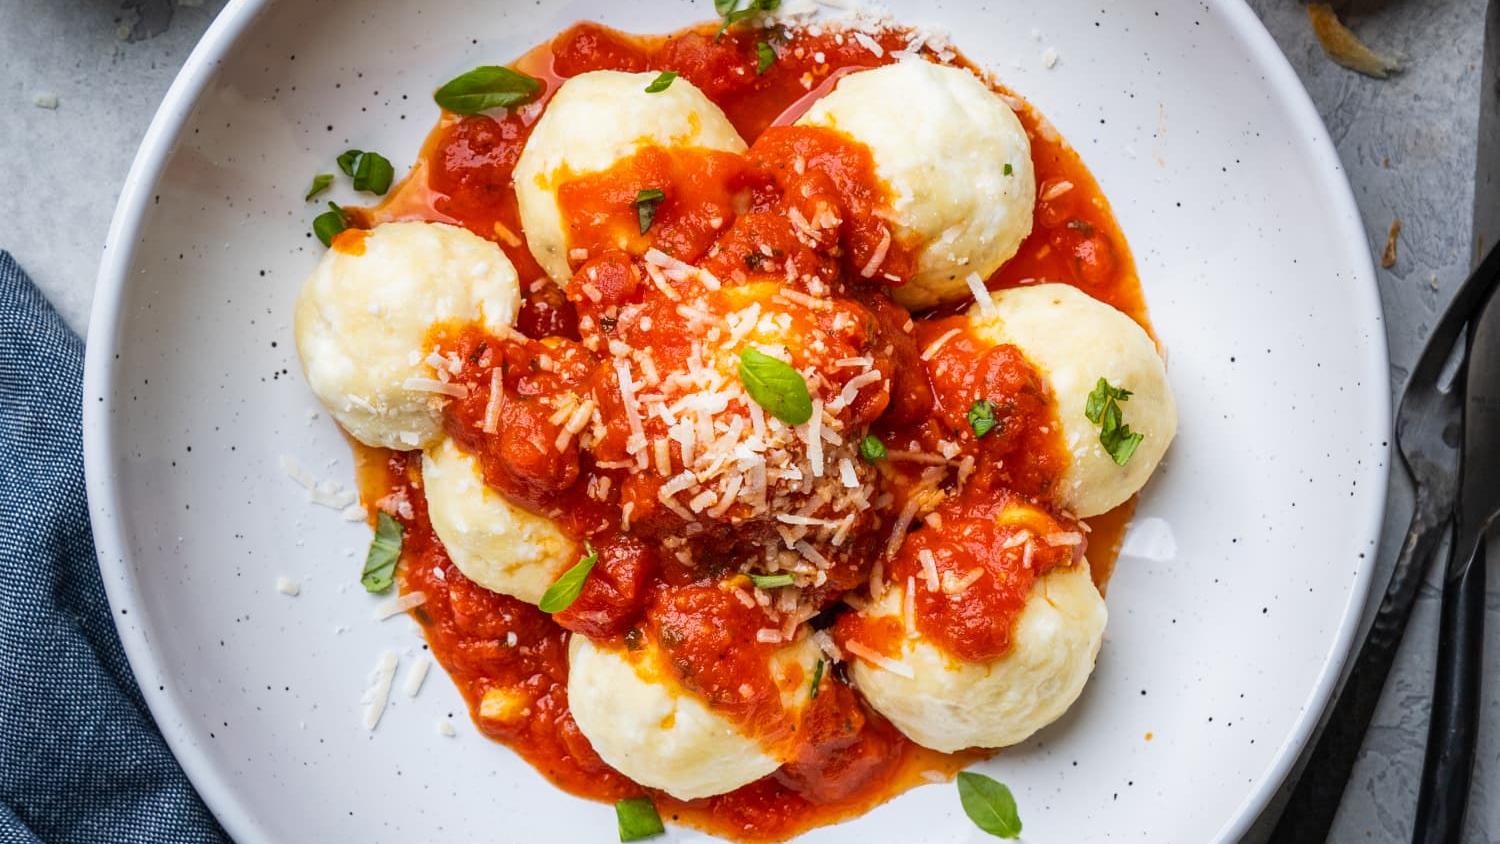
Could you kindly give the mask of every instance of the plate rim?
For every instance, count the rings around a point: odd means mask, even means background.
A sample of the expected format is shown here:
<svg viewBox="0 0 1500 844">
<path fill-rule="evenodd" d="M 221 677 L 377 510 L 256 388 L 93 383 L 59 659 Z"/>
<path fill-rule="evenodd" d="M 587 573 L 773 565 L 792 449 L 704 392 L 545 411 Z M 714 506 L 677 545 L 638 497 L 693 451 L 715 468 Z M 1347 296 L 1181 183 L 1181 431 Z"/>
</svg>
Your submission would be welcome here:
<svg viewBox="0 0 1500 844">
<path fill-rule="evenodd" d="M 139 606 L 140 585 L 126 556 L 123 527 L 115 517 L 121 495 L 113 469 L 117 456 L 110 423 L 113 408 L 108 388 L 116 376 L 113 352 L 121 338 L 121 306 L 149 201 L 183 130 L 221 63 L 256 19 L 278 0 L 229 0 L 186 59 L 150 122 L 121 189 L 102 252 L 87 335 L 82 410 L 85 479 L 93 537 L 112 621 Z M 1351 185 L 1328 130 L 1292 65 L 1246 0 L 1206 0 L 1221 15 L 1264 75 L 1270 91 L 1289 109 L 1295 126 L 1316 129 L 1309 141 L 1325 195 L 1331 203 L 1346 242 L 1365 246 L 1354 252 L 1352 309 L 1361 313 L 1358 322 L 1371 327 L 1366 369 L 1380 377 L 1370 379 L 1380 429 L 1390 430 L 1392 409 L 1388 343 L 1373 256 Z M 1349 598 L 1317 679 L 1292 726 L 1229 819 L 1217 831 L 1215 841 L 1234 841 L 1249 831 L 1284 782 L 1321 719 L 1347 663 L 1368 602 L 1379 554 L 1371 553 L 1358 562 Z M 189 720 L 179 695 L 140 678 L 165 676 L 141 624 L 115 625 L 142 695 L 169 748 L 210 811 L 235 841 L 268 841 L 248 805 L 240 800 L 225 776 L 179 727 Z M 1353 533 L 1378 549 L 1389 496 L 1390 446 L 1369 470 L 1375 480 L 1362 521 Z"/>
</svg>

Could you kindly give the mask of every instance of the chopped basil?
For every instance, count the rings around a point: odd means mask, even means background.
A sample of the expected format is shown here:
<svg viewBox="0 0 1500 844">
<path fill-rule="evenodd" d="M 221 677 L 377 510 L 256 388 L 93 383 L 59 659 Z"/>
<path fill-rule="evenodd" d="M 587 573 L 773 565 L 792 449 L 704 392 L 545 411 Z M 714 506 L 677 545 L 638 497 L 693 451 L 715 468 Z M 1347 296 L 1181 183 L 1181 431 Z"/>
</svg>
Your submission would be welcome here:
<svg viewBox="0 0 1500 844">
<path fill-rule="evenodd" d="M 766 41 L 759 41 L 756 46 L 758 60 L 757 75 L 763 75 L 777 61 L 777 54 L 773 47 Z"/>
<path fill-rule="evenodd" d="M 620 842 L 633 842 L 658 836 L 664 834 L 665 830 L 654 803 L 647 797 L 619 800 L 615 805 Z"/>
<path fill-rule="evenodd" d="M 355 149 L 349 149 L 337 157 L 336 161 L 341 171 L 348 176 L 353 177 L 355 173 L 355 165 L 360 156 L 364 154 L 363 150 Z"/>
<path fill-rule="evenodd" d="M 443 108 L 459 115 L 471 115 L 495 108 L 508 108 L 524 104 L 536 98 L 544 87 L 540 80 L 503 66 L 480 66 L 451 80 L 435 91 L 434 100 Z"/>
<path fill-rule="evenodd" d="M 1007 176 L 1012 176 L 1014 171 L 1012 164 L 1008 163 L 1004 164 L 1003 170 L 1003 174 Z"/>
<path fill-rule="evenodd" d="M 876 435 L 868 434 L 859 442 L 859 454 L 866 462 L 874 463 L 887 457 L 887 450 L 883 442 Z"/>
<path fill-rule="evenodd" d="M 974 402 L 967 414 L 967 420 L 976 438 L 982 438 L 991 432 L 999 423 L 995 415 L 995 405 L 989 400 L 981 399 Z"/>
<path fill-rule="evenodd" d="M 385 511 L 378 511 L 376 531 L 369 548 L 360 583 L 371 593 L 381 593 L 392 587 L 396 567 L 400 557 L 404 532 L 403 526 Z"/>
<path fill-rule="evenodd" d="M 586 544 L 586 556 L 564 573 L 546 590 L 539 603 L 539 608 L 546 613 L 558 613 L 565 610 L 574 603 L 579 596 L 589 575 L 599 559 L 598 552 Z"/>
<path fill-rule="evenodd" d="M 633 204 L 636 209 L 640 233 L 644 235 L 649 231 L 655 219 L 658 208 L 665 198 L 665 192 L 659 189 L 647 189 L 639 192 Z"/>
<path fill-rule="evenodd" d="M 769 589 L 790 586 L 794 584 L 794 577 L 790 574 L 781 574 L 769 575 L 749 574 L 750 578 L 756 587 L 760 589 Z"/>
<path fill-rule="evenodd" d="M 333 174 L 318 174 L 312 180 L 309 188 L 305 196 L 305 201 L 310 201 L 328 189 L 332 184 L 334 180 Z"/>
<path fill-rule="evenodd" d="M 659 93 L 668 89 L 671 85 L 679 76 L 678 72 L 670 71 L 664 71 L 657 76 L 654 81 L 646 87 L 645 92 L 650 93 Z"/>
<path fill-rule="evenodd" d="M 761 13 L 774 11 L 780 7 L 780 0 L 732 0 L 715 0 L 715 9 L 724 22 L 716 35 L 716 39 L 721 37 L 732 26 Z"/>
<path fill-rule="evenodd" d="M 800 425 L 811 419 L 812 409 L 811 397 L 805 379 L 790 365 L 748 346 L 741 354 L 738 375 L 747 392 L 754 401 L 778 419 L 790 425 Z"/>
<path fill-rule="evenodd" d="M 331 246 L 333 238 L 348 227 L 347 219 L 342 209 L 334 203 L 328 203 L 330 210 L 319 215 L 313 220 L 313 232 L 325 246 Z"/>
<path fill-rule="evenodd" d="M 1100 442 L 1117 465 L 1123 466 L 1129 461 L 1144 438 L 1143 434 L 1131 431 L 1129 426 L 1123 423 L 1123 415 L 1119 403 L 1126 401 L 1133 395 L 1129 390 L 1113 387 L 1102 376 L 1086 400 L 1085 414 L 1089 421 L 1100 426 Z"/>
<path fill-rule="evenodd" d="M 383 156 L 374 152 L 364 152 L 360 157 L 352 180 L 355 190 L 383 195 L 388 191 L 393 180 L 394 172 L 391 162 Z"/>
<path fill-rule="evenodd" d="M 998 838 L 1015 839 L 1021 835 L 1022 825 L 1014 798 L 1008 787 L 985 775 L 964 771 L 957 774 L 957 786 L 962 806 L 969 818 L 982 830 Z"/>
<path fill-rule="evenodd" d="M 819 693 L 821 683 L 825 666 L 824 660 L 820 658 L 817 662 L 813 672 L 810 689 L 810 699 L 815 700 Z"/>
</svg>

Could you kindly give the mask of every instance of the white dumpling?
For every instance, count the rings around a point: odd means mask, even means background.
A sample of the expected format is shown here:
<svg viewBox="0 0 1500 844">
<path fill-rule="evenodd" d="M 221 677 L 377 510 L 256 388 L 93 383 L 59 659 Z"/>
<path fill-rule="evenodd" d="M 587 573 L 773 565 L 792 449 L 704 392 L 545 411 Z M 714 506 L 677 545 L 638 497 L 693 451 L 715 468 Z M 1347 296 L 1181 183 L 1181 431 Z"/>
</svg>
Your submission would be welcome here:
<svg viewBox="0 0 1500 844">
<path fill-rule="evenodd" d="M 916 252 L 916 271 L 908 281 L 890 291 L 898 302 L 914 310 L 965 299 L 969 294 L 968 276 L 976 274 L 985 279 L 1013 256 L 1032 228 L 1036 186 L 1029 141 L 1022 125 L 1005 101 L 967 70 L 910 60 L 849 75 L 798 120 L 798 125 L 826 127 L 843 133 L 869 147 L 877 174 L 891 193 L 890 217 L 896 229 L 897 240 Z"/>
<path fill-rule="evenodd" d="M 294 334 L 306 378 L 314 393 L 350 435 L 369 446 L 412 451 L 435 442 L 442 434 L 443 399 L 436 393 L 419 388 L 435 376 L 425 359 L 432 350 L 424 347 L 430 329 L 437 323 L 476 323 L 498 335 L 513 325 L 521 302 L 516 270 L 498 246 L 461 228 L 436 223 L 402 222 L 377 226 L 347 249 L 337 244 L 328 250 L 301 290 L 295 309 Z"/>
<path fill-rule="evenodd" d="M 577 725 L 604 762 L 642 785 L 664 791 L 679 799 L 688 800 L 722 794 L 769 775 L 785 761 L 776 749 L 765 747 L 680 684 L 663 669 L 664 663 L 653 642 L 636 652 L 606 648 L 575 634 L 570 643 L 568 692 L 569 708 Z M 783 704 L 790 718 L 797 718 L 807 699 L 806 686 L 821 652 L 808 638 L 777 651 L 771 671 L 783 689 Z"/>
<path fill-rule="evenodd" d="M 514 178 L 523 226 L 530 249 L 542 268 L 557 282 L 564 285 L 573 277 L 569 261 L 570 246 L 558 205 L 558 189 L 565 181 L 605 170 L 644 147 L 695 148 L 742 154 L 747 147 L 721 109 L 686 79 L 676 79 L 666 90 L 649 94 L 645 90 L 659 74 L 596 71 L 569 78 L 551 100 L 530 136 L 515 169 Z"/>
<path fill-rule="evenodd" d="M 485 483 L 480 461 L 446 438 L 423 453 L 423 483 L 431 525 L 455 565 L 470 580 L 484 588 L 537 605 L 546 589 L 581 557 L 580 545 L 551 520 L 515 505 Z"/>
<path fill-rule="evenodd" d="M 920 637 L 901 639 L 900 673 L 853 658 L 849 675 L 871 706 L 916 743 L 946 753 L 968 748 L 1000 748 L 1017 744 L 1060 717 L 1077 699 L 1092 672 L 1107 618 L 1105 604 L 1092 582 L 1086 560 L 1039 577 L 1015 625 L 1012 651 L 992 662 L 976 663 L 959 659 Z M 866 614 L 901 617 L 905 592 L 902 585 L 894 584 Z"/>
<path fill-rule="evenodd" d="M 967 312 L 975 334 L 996 344 L 1007 343 L 1016 346 L 1051 387 L 1071 462 L 1058 484 L 1058 503 L 1082 518 L 1102 514 L 1125 502 L 1145 485 L 1164 456 L 1176 433 L 1177 413 L 1163 361 L 1149 335 L 1131 317 L 1069 285 L 1053 283 L 1009 289 L 991 294 L 995 312 L 988 314 L 977 304 Z M 1117 465 L 1100 442 L 1100 427 L 1084 414 L 1088 396 L 1102 377 L 1113 387 L 1129 390 L 1133 394 L 1120 405 L 1125 425 L 1145 437 L 1124 466 Z"/>
</svg>

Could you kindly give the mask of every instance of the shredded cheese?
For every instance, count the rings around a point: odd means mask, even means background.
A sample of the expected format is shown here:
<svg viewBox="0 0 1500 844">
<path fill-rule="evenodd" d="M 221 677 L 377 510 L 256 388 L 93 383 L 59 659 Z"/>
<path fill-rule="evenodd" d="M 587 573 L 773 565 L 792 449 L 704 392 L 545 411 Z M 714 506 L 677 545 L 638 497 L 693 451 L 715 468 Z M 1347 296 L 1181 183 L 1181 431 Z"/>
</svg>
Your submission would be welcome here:
<svg viewBox="0 0 1500 844">
<path fill-rule="evenodd" d="M 378 724 L 388 704 L 390 691 L 398 663 L 399 658 L 395 650 L 386 650 L 379 659 L 373 672 L 374 678 L 372 684 L 361 698 L 361 703 L 364 704 L 363 723 L 366 730 L 373 731 Z"/>
<path fill-rule="evenodd" d="M 914 671 L 910 666 L 887 657 L 855 641 L 847 641 L 844 646 L 849 652 L 874 666 L 908 679 L 914 678 Z"/>
<path fill-rule="evenodd" d="M 401 614 L 426 602 L 427 596 L 425 592 L 418 590 L 394 598 L 377 606 L 372 614 L 375 621 L 382 621 Z"/>
</svg>

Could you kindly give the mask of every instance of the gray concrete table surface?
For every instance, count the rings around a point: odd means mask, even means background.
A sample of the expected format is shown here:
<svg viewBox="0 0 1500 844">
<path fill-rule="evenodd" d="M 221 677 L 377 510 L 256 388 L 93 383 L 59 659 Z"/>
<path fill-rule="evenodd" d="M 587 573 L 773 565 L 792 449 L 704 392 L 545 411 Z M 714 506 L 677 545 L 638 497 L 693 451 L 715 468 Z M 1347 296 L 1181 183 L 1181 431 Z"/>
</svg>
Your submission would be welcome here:
<svg viewBox="0 0 1500 844">
<path fill-rule="evenodd" d="M 112 211 L 135 149 L 162 95 L 224 0 L 0 0 L 0 229 L 0 249 L 11 250 L 71 325 L 81 331 L 86 327 L 99 255 Z M 1390 343 L 1392 395 L 1398 391 L 1427 333 L 1454 287 L 1465 277 L 1475 251 L 1471 233 L 1484 0 L 1390 0 L 1355 3 L 1348 21 L 1369 44 L 1405 56 L 1406 72 L 1385 81 L 1364 78 L 1331 63 L 1312 38 L 1304 6 L 1294 0 L 1249 0 L 1298 71 L 1328 125 L 1352 183 L 1373 249 L 1379 251 L 1394 217 L 1404 220 L 1398 261 L 1378 274 Z M 1330 840 L 1341 843 L 1409 841 L 1416 787 L 1422 763 L 1439 594 L 1431 579 L 1420 596 L 1414 618 Z M 1500 672 L 1492 657 L 1483 700 L 1485 715 L 1466 841 L 1500 843 Z M 1388 519 L 1375 582 L 1382 589 L 1407 522 L 1411 490 L 1400 470 L 1394 473 Z M 1487 602 L 1487 653 L 1500 654 L 1500 578 L 1492 577 Z M 1269 826 L 1265 818 L 1248 840 L 1265 840 Z"/>
</svg>

